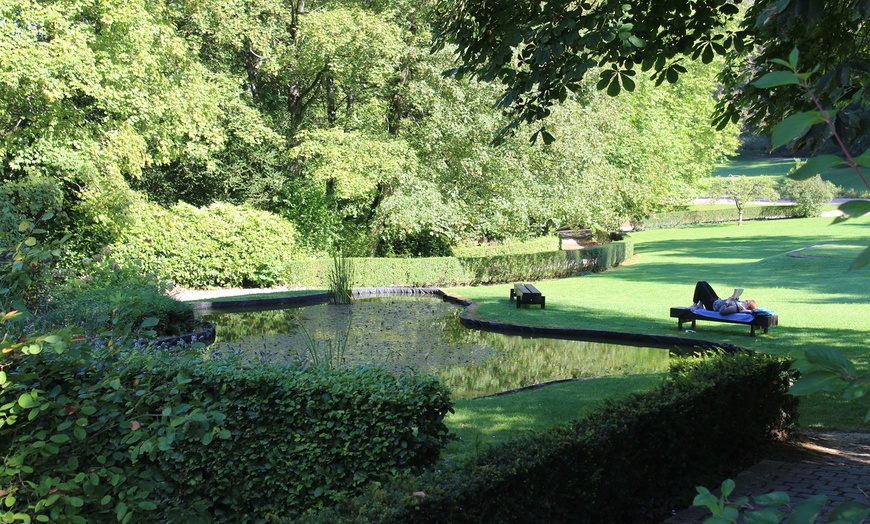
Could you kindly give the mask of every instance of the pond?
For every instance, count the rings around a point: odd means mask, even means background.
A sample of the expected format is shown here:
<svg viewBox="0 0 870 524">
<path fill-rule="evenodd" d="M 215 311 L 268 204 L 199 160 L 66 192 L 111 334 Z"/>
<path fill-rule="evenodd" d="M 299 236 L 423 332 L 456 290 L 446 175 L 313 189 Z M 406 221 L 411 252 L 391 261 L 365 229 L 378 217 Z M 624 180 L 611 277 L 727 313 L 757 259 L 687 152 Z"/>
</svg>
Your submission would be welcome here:
<svg viewBox="0 0 870 524">
<path fill-rule="evenodd" d="M 667 370 L 669 357 L 668 349 L 630 346 L 610 343 L 510 335 L 470 329 L 460 325 L 461 307 L 438 298 L 429 296 L 360 299 L 350 306 L 326 304 L 278 309 L 233 311 L 215 310 L 202 312 L 199 317 L 216 325 L 215 348 L 237 352 L 254 361 L 264 360 L 295 365 L 302 359 L 310 359 L 314 353 L 318 359 L 339 361 L 345 366 L 376 365 L 398 373 L 410 371 L 436 374 L 450 389 L 454 399 L 474 398 L 556 380 L 613 375 L 659 373 Z"/>
</svg>

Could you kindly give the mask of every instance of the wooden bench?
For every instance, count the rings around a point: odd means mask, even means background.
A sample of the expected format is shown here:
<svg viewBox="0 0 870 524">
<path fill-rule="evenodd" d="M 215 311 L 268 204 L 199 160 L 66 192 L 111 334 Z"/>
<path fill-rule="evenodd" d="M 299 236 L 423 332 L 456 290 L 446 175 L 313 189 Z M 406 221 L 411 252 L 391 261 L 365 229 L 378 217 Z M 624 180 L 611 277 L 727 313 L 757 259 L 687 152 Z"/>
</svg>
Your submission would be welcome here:
<svg viewBox="0 0 870 524">
<path fill-rule="evenodd" d="M 727 316 L 722 318 L 712 318 L 697 314 L 688 307 L 670 307 L 670 317 L 678 319 L 678 330 L 682 331 L 684 322 L 691 321 L 691 329 L 695 329 L 697 320 L 748 325 L 750 326 L 750 336 L 756 336 L 756 327 L 762 328 L 763 333 L 767 334 L 769 327 L 778 325 L 778 315 L 756 316 L 750 321 L 729 320 Z"/>
<path fill-rule="evenodd" d="M 516 305 L 518 309 L 521 304 L 541 304 L 541 309 L 545 309 L 545 297 L 532 284 L 514 284 L 514 287 L 510 291 L 510 300 L 517 299 Z"/>
</svg>

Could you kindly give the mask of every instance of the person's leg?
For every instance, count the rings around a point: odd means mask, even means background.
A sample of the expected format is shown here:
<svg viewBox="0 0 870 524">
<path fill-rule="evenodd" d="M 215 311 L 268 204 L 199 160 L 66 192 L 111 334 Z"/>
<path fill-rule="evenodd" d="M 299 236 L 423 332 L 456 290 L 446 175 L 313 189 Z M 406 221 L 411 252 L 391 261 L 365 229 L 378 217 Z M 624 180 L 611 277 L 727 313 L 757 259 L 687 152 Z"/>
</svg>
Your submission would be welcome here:
<svg viewBox="0 0 870 524">
<path fill-rule="evenodd" d="M 693 305 L 699 302 L 702 302 L 705 308 L 709 310 L 713 310 L 713 302 L 719 298 L 718 296 L 709 284 L 705 281 L 699 281 L 696 285 L 693 298 Z"/>
</svg>

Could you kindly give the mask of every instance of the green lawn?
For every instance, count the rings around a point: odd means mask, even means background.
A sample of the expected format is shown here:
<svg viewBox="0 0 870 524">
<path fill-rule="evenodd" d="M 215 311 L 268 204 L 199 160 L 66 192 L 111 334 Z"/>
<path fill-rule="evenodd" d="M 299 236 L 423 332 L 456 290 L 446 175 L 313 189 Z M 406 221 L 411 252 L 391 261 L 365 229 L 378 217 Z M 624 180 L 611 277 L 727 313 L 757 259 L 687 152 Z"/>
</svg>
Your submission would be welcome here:
<svg viewBox="0 0 870 524">
<path fill-rule="evenodd" d="M 870 327 L 870 267 L 855 271 L 846 270 L 853 257 L 870 242 L 870 219 L 864 218 L 833 226 L 827 218 L 752 221 L 739 228 L 734 223 L 633 233 L 636 255 L 630 263 L 612 271 L 559 280 L 536 282 L 536 286 L 547 296 L 547 308 L 515 308 L 508 299 L 509 284 L 444 290 L 471 299 L 477 304 L 476 314 L 482 318 L 521 324 L 598 329 L 668 335 L 676 335 L 676 321 L 668 316 L 669 306 L 690 304 L 695 281 L 706 280 L 721 293 L 728 294 L 735 286 L 745 288 L 744 298 L 753 298 L 779 315 L 780 324 L 766 335 L 750 338 L 746 326 L 699 322 L 696 333 L 679 333 L 683 337 L 726 342 L 773 354 L 792 355 L 812 345 L 835 348 L 863 369 L 870 367 L 870 355 L 867 350 Z M 821 395 L 803 398 L 800 423 L 805 426 L 851 429 L 861 427 L 865 409 L 857 403 L 847 403 Z M 453 429 L 455 421 L 475 417 L 475 401 L 459 404 L 457 414 L 448 421 Z M 800 252 L 813 258 L 796 258 L 786 254 L 814 246 L 821 246 Z"/>
<path fill-rule="evenodd" d="M 731 160 L 726 164 L 718 166 L 713 172 L 713 176 L 743 175 L 748 176 L 769 176 L 778 181 L 783 180 L 789 171 L 795 167 L 795 160 L 791 158 L 783 158 L 761 157 L 750 155 L 742 155 Z M 863 185 L 852 169 L 848 167 L 838 167 L 822 172 L 823 178 L 844 189 L 853 189 L 863 193 L 868 189 Z"/>
</svg>

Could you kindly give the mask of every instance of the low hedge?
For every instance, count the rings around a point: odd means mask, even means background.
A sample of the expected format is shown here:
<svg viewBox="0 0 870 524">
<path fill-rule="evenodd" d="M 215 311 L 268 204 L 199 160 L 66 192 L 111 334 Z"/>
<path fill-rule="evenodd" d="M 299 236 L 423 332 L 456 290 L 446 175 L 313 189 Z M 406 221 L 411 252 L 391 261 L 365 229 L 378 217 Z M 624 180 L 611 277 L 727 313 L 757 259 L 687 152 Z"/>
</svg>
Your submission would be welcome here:
<svg viewBox="0 0 870 524">
<path fill-rule="evenodd" d="M 734 206 L 724 206 L 720 209 L 676 211 L 650 217 L 635 225 L 636 230 L 643 230 L 662 229 L 711 223 L 733 222 L 737 221 L 737 212 Z M 805 212 L 800 209 L 798 205 L 771 205 L 767 206 L 747 206 L 744 210 L 744 220 L 791 218 L 795 218 L 805 216 Z"/>
<path fill-rule="evenodd" d="M 516 254 L 479 257 L 387 258 L 353 258 L 355 287 L 386 287 L 399 285 L 420 287 L 458 285 L 466 285 L 561 278 L 591 271 L 602 271 L 617 266 L 633 255 L 633 244 L 629 239 L 579 250 L 553 251 L 529 254 Z M 317 288 L 328 287 L 326 276 L 333 263 L 331 259 L 317 259 L 305 261 L 294 261 L 288 264 L 285 280 L 295 286 Z"/>
<path fill-rule="evenodd" d="M 25 520 L 60 522 L 264 522 L 276 514 L 290 517 L 306 508 L 329 501 L 344 493 L 434 464 L 447 437 L 443 418 L 450 409 L 447 391 L 436 378 L 427 376 L 396 377 L 375 369 L 336 370 L 259 365 L 243 369 L 235 359 L 204 359 L 194 351 L 176 355 L 164 351 L 138 352 L 118 358 L 118 348 L 95 350 L 75 342 L 66 331 L 47 337 L 32 337 L 8 348 L 14 354 L 0 372 L 0 448 L 2 452 L 0 521 Z"/>
<path fill-rule="evenodd" d="M 684 361 L 672 367 L 670 380 L 655 390 L 610 403 L 588 417 L 550 431 L 510 442 L 485 452 L 478 458 L 415 477 L 408 477 L 316 513 L 309 513 L 302 522 L 457 523 L 571 522 L 580 523 L 661 521 L 671 510 L 692 499 L 694 485 L 715 485 L 757 456 L 774 437 L 789 430 L 796 418 L 797 399 L 786 394 L 793 379 L 786 360 L 740 353 Z"/>
</svg>

